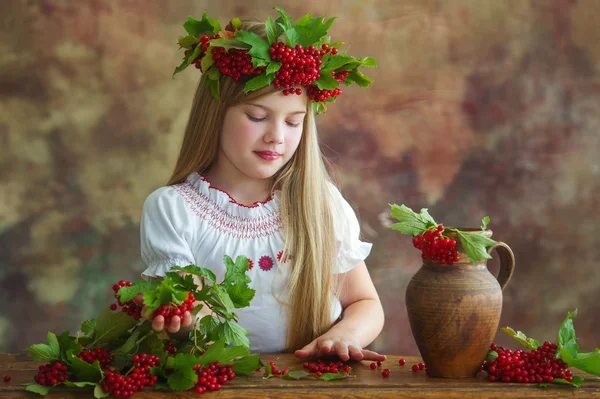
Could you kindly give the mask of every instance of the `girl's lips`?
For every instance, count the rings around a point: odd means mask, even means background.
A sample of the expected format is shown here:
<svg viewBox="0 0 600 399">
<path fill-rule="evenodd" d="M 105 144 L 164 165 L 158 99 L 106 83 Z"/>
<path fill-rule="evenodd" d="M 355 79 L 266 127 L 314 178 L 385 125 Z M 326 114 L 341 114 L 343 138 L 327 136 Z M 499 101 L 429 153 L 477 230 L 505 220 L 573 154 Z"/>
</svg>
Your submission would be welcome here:
<svg viewBox="0 0 600 399">
<path fill-rule="evenodd" d="M 265 160 L 272 161 L 279 159 L 281 156 L 279 153 L 271 151 L 255 151 L 256 154 L 260 157 Z"/>
</svg>

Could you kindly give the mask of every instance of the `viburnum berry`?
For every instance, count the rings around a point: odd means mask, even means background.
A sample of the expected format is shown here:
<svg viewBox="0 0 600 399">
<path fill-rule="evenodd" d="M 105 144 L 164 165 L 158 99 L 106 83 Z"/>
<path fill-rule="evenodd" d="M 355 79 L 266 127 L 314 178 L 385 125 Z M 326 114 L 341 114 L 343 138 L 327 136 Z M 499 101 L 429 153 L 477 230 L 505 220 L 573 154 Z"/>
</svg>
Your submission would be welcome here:
<svg viewBox="0 0 600 399">
<path fill-rule="evenodd" d="M 58 361 L 55 361 L 39 366 L 37 375 L 34 378 L 35 382 L 41 385 L 49 386 L 53 386 L 59 383 L 61 383 L 68 379 L 67 366 L 62 364 Z"/>
<path fill-rule="evenodd" d="M 166 352 L 170 355 L 168 356 L 176 356 L 177 354 L 177 349 L 172 342 L 172 341 L 168 340 L 170 341 L 166 341 L 164 345 L 164 352 Z"/>
<path fill-rule="evenodd" d="M 315 363 L 304 362 L 303 367 L 311 373 L 315 374 L 319 377 L 326 373 L 330 373 L 349 374 L 352 369 L 349 365 L 344 363 L 340 361 L 335 362 L 331 361 L 328 365 L 320 359 Z"/>
<path fill-rule="evenodd" d="M 105 349 L 101 348 L 96 348 L 92 349 L 85 349 L 78 353 L 78 357 L 82 360 L 86 362 L 91 364 L 98 359 L 101 369 L 107 369 L 110 365 L 112 359 L 109 351 Z"/>
<path fill-rule="evenodd" d="M 223 74 L 231 77 L 236 81 L 243 77 L 259 75 L 264 71 L 264 67 L 254 68 L 252 64 L 252 57 L 248 54 L 248 50 L 240 49 L 233 49 L 226 50 L 222 47 L 214 47 L 211 52 L 216 66 L 221 72 Z"/>
<path fill-rule="evenodd" d="M 419 367 L 418 364 L 413 364 L 411 367 L 411 369 L 414 373 L 415 372 L 419 371 Z"/>
<path fill-rule="evenodd" d="M 11 378 L 11 376 L 9 375 L 4 375 L 3 379 L 5 383 L 6 382 L 10 382 Z"/>
<path fill-rule="evenodd" d="M 161 314 L 165 319 L 165 322 L 168 326 L 174 316 L 178 316 L 182 317 L 186 311 L 191 311 L 195 308 L 194 303 L 195 299 L 194 294 L 190 292 L 184 302 L 178 305 L 172 304 L 164 304 L 160 305 L 158 309 L 153 312 L 152 317 L 153 318 Z"/>
<path fill-rule="evenodd" d="M 442 235 L 444 229 L 444 225 L 439 225 L 434 229 L 425 231 L 424 233 L 413 238 L 413 246 L 422 251 L 422 258 L 439 262 L 441 264 L 446 264 L 451 265 L 455 262 L 459 261 L 459 256 L 456 248 L 456 241 L 448 238 Z"/>
<path fill-rule="evenodd" d="M 110 305 L 110 310 L 117 311 L 117 305 L 121 307 L 122 312 L 126 313 L 131 316 L 138 320 L 139 320 L 141 316 L 142 306 L 131 300 L 123 304 L 120 300 L 120 296 L 117 294 L 120 288 L 127 286 L 128 287 L 133 284 L 129 281 L 121 280 L 117 283 L 113 284 L 112 288 L 114 292 L 114 295 L 117 300 L 117 302 Z"/>
<path fill-rule="evenodd" d="M 539 383 L 546 382 L 551 383 L 557 378 L 572 382 L 572 374 L 565 362 L 560 359 L 555 359 L 557 345 L 547 341 L 543 345 L 534 350 L 528 352 L 520 350 L 513 351 L 509 349 L 505 349 L 494 344 L 491 345 L 490 349 L 498 354 L 497 358 L 492 361 L 484 361 L 483 366 L 487 372 L 489 381 L 524 383 Z"/>
<path fill-rule="evenodd" d="M 402 358 L 398 360 L 398 362 L 400 366 L 404 366 L 406 362 L 406 360 Z"/>
<path fill-rule="evenodd" d="M 377 361 L 377 366 L 381 366 L 383 364 L 382 361 Z"/>
<path fill-rule="evenodd" d="M 221 389 L 221 386 L 234 379 L 236 375 L 232 370 L 233 365 L 222 365 L 218 362 L 215 362 L 205 367 L 200 364 L 194 365 L 193 370 L 197 372 L 198 378 L 196 384 L 189 390 L 194 390 L 196 393 L 201 394 L 207 391 L 217 391 Z"/>
<path fill-rule="evenodd" d="M 371 363 L 370 366 L 371 369 L 374 370 L 378 367 L 377 366 L 375 363 Z"/>
<path fill-rule="evenodd" d="M 388 377 L 390 374 L 390 370 L 386 368 L 386 369 L 383 370 L 382 373 L 381 373 L 383 377 Z"/>
<path fill-rule="evenodd" d="M 147 386 L 153 387 L 158 377 L 150 375 L 150 368 L 160 365 L 160 360 L 156 356 L 143 353 L 132 355 L 133 365 L 133 371 L 129 374 L 124 376 L 117 372 L 109 371 L 104 373 L 105 378 L 101 384 L 102 392 L 111 392 L 116 396 L 129 397 L 133 396 L 136 391 L 141 391 Z"/>
</svg>

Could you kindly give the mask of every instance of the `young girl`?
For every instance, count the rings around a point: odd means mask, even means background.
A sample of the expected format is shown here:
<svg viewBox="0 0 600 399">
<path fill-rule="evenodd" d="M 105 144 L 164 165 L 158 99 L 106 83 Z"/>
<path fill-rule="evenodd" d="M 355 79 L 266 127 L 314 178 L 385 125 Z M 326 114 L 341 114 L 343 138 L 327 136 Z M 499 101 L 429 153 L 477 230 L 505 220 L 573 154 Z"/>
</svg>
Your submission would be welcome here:
<svg viewBox="0 0 600 399">
<path fill-rule="evenodd" d="M 336 353 L 343 360 L 385 360 L 385 356 L 365 349 L 381 332 L 384 321 L 382 306 L 364 261 L 372 246 L 359 240 L 360 229 L 355 213 L 330 180 L 319 147 L 313 105 L 322 93 L 309 92 L 313 99 L 308 99 L 306 86 L 296 84 L 286 89 L 275 83 L 244 93 L 245 80 L 228 75 L 221 62 L 218 80 L 218 100 L 205 69 L 198 85 L 176 167 L 167 185 L 151 193 L 144 203 L 141 225 L 142 257 L 147 266 L 142 276 L 158 279 L 173 267 L 194 264 L 212 269 L 220 282 L 225 274 L 224 255 L 249 257 L 250 262 L 249 275 L 256 293 L 249 307 L 238 310 L 239 323 L 250 332 L 251 350 L 263 353 L 293 351 L 300 358 Z M 175 316 L 167 327 L 162 316 L 153 318 L 153 329 L 174 334 L 188 331 L 195 324 L 187 311 L 181 318 Z M 249 20 L 239 21 L 238 26 L 230 24 L 228 30 L 251 32 L 266 40 L 265 24 Z M 200 45 L 209 41 L 205 37 L 200 40 Z M 322 56 L 323 51 L 316 50 L 316 56 Z M 260 68 L 251 73 L 259 75 Z"/>
</svg>

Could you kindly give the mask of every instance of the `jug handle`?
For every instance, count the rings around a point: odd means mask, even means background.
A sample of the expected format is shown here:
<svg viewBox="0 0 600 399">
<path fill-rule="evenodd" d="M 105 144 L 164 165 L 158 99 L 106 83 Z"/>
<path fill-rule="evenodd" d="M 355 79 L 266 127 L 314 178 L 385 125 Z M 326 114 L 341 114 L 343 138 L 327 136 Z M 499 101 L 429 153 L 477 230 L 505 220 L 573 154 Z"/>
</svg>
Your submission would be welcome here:
<svg viewBox="0 0 600 399">
<path fill-rule="evenodd" d="M 491 255 L 492 251 L 496 251 L 498 254 L 500 262 L 500 270 L 498 276 L 496 277 L 499 283 L 502 290 L 506 287 L 511 278 L 514 271 L 515 263 L 515 258 L 513 253 L 510 247 L 506 244 L 502 242 L 497 242 L 496 244 L 489 248 L 487 252 Z"/>
</svg>

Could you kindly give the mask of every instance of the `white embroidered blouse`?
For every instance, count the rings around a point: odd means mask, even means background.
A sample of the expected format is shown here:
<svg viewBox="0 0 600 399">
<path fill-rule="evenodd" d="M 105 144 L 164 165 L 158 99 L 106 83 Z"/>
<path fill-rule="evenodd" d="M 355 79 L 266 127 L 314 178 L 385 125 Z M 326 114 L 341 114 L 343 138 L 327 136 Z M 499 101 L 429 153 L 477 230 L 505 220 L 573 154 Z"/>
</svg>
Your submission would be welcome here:
<svg viewBox="0 0 600 399">
<path fill-rule="evenodd" d="M 284 242 L 284 233 L 280 214 L 278 190 L 266 201 L 247 206 L 238 203 L 225 192 L 211 186 L 209 182 L 195 171 L 183 183 L 159 188 L 148 196 L 144 203 L 141 224 L 141 255 L 147 266 L 141 277 L 164 276 L 171 266 L 184 266 L 193 264 L 211 269 L 220 282 L 225 274 L 224 256 L 228 255 L 234 260 L 239 254 L 248 257 L 250 261 L 248 273 L 252 281 L 250 285 L 257 292 L 249 307 L 236 310 L 240 324 L 250 332 L 251 350 L 261 353 L 281 352 L 285 349 L 287 328 L 286 307 L 281 305 L 275 298 L 283 299 L 283 291 L 288 273 L 288 265 L 282 257 Z M 347 272 L 367 257 L 373 245 L 359 240 L 360 227 L 355 213 L 336 187 L 331 186 L 334 200 L 335 239 L 338 251 L 336 273 Z M 336 297 L 332 311 L 332 322 L 338 318 L 342 311 L 340 301 Z"/>
</svg>

